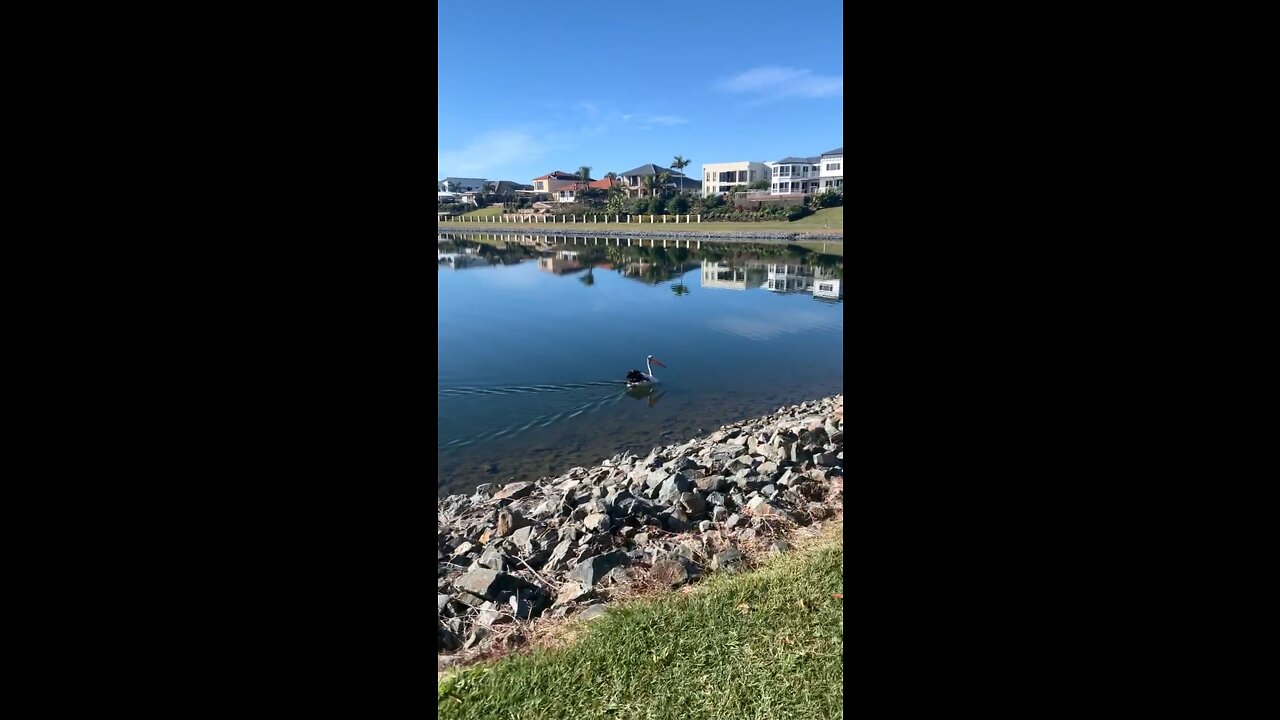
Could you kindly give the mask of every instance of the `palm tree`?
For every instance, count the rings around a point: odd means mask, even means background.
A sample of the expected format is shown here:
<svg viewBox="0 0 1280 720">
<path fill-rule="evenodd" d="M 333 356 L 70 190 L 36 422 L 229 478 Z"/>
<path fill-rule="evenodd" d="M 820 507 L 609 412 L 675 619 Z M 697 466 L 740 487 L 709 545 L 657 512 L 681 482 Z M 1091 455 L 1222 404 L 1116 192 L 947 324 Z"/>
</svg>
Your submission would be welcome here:
<svg viewBox="0 0 1280 720">
<path fill-rule="evenodd" d="M 667 185 L 671 178 L 671 174 L 665 171 L 657 173 L 660 181 L 660 186 L 663 190 L 665 196 L 665 189 Z"/>
<path fill-rule="evenodd" d="M 577 174 L 580 179 L 578 184 L 580 189 L 585 188 L 590 180 L 590 176 L 591 168 L 588 166 L 582 166 L 578 169 Z"/>
<path fill-rule="evenodd" d="M 656 174 L 644 178 L 644 185 L 650 192 L 650 196 L 653 197 L 658 189 L 662 187 L 664 181 Z"/>
<path fill-rule="evenodd" d="M 594 265 L 588 265 L 586 274 L 578 278 L 580 282 L 589 287 L 594 285 L 593 269 Z"/>
<path fill-rule="evenodd" d="M 675 155 L 671 167 L 678 172 L 682 172 L 684 168 L 691 164 L 690 160 L 684 158 L 680 155 Z"/>
</svg>

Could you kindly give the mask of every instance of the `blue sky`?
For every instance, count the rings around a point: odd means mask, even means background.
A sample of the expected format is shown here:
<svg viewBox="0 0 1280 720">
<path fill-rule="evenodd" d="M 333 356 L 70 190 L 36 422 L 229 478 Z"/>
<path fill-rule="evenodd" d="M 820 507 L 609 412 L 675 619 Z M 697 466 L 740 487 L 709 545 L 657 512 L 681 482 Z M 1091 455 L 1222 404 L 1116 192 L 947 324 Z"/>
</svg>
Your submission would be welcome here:
<svg viewBox="0 0 1280 720">
<path fill-rule="evenodd" d="M 438 14 L 439 137 L 437 179 L 453 176 L 524 182 L 553 170 L 575 171 L 581 164 L 590 166 L 596 179 L 609 171 L 622 172 L 649 162 L 667 167 L 677 153 L 693 161 L 685 172 L 697 177 L 703 163 L 749 160 L 772 161 L 790 155 L 815 155 L 843 145 L 843 9 L 839 0 L 791 3 L 746 1 L 725 5 L 696 2 L 625 3 L 571 0 L 549 3 L 440 0 Z"/>
</svg>

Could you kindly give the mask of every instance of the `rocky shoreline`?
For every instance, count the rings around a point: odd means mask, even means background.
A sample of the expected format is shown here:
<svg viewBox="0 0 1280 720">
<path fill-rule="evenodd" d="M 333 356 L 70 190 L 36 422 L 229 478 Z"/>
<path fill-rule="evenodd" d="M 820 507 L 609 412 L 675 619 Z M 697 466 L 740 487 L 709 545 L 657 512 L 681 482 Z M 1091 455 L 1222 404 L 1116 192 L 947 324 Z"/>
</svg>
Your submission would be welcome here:
<svg viewBox="0 0 1280 720">
<path fill-rule="evenodd" d="M 481 653 L 501 634 L 505 636 L 536 619 L 599 615 L 610 598 L 640 582 L 672 588 L 694 581 L 706 571 L 734 571 L 753 550 L 786 551 L 785 532 L 831 517 L 843 506 L 843 395 L 785 407 L 768 416 L 737 422 L 685 443 L 656 448 L 646 456 L 617 455 L 592 468 L 575 468 L 559 476 L 498 486 L 480 485 L 473 495 L 454 495 L 438 500 L 438 653 Z"/>
<path fill-rule="evenodd" d="M 521 224 L 493 223 L 449 223 L 438 225 L 438 232 L 481 233 L 572 236 L 577 237 L 626 237 L 649 236 L 674 238 L 721 239 L 822 240 L 832 241 L 844 239 L 842 232 L 824 232 L 752 231 L 676 231 L 659 229 L 661 225 L 642 228 L 641 224 L 624 225 L 627 229 L 617 229 L 624 226 L 616 224 L 586 224 L 581 228 L 557 226 L 551 227 Z"/>
</svg>

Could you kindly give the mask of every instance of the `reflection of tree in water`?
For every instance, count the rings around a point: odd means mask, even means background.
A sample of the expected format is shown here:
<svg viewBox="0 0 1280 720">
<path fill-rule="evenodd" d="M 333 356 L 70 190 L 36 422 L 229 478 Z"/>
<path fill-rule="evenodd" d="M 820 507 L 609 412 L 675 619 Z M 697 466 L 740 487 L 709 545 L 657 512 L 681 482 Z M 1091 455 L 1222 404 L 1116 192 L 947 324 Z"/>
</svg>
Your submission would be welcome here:
<svg viewBox="0 0 1280 720">
<path fill-rule="evenodd" d="M 818 253 L 798 245 L 741 243 L 727 244 L 712 244 L 704 241 L 702 248 L 667 248 L 644 246 L 606 246 L 602 248 L 604 258 L 613 264 L 619 274 L 631 279 L 654 285 L 671 280 L 678 280 L 671 288 L 678 295 L 685 294 L 688 290 L 679 279 L 692 263 L 704 262 L 725 263 L 732 267 L 773 263 L 819 267 L 831 271 L 838 279 L 843 277 L 843 257 Z M 747 268 L 747 274 L 763 272 L 760 267 Z"/>
<path fill-rule="evenodd" d="M 594 285 L 593 266 L 608 263 L 622 276 L 651 285 L 677 280 L 672 289 L 678 296 L 687 293 L 676 289 L 684 284 L 678 280 L 693 262 L 727 263 L 731 268 L 760 263 L 798 265 L 821 268 L 828 271 L 839 279 L 843 279 L 843 257 L 820 253 L 798 245 L 779 243 L 714 243 L 703 241 L 701 248 L 668 248 L 636 244 L 632 246 L 557 244 L 554 250 L 578 253 L 577 261 L 588 269 L 586 275 L 578 278 L 587 286 Z M 513 264 L 537 255 L 531 247 L 518 243 L 497 246 L 458 239 L 451 239 L 438 243 L 442 252 L 463 252 L 465 248 L 479 248 L 478 252 L 489 264 Z M 749 274 L 759 269 L 747 268 Z"/>
</svg>

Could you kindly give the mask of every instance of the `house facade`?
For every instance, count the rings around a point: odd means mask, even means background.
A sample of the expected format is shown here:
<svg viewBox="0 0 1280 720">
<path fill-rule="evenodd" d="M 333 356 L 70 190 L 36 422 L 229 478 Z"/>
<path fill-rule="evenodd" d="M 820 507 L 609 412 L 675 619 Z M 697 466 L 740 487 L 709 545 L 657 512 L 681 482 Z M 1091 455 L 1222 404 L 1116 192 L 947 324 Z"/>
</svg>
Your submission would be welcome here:
<svg viewBox="0 0 1280 720">
<path fill-rule="evenodd" d="M 771 173 L 770 195 L 806 194 L 818 191 L 820 183 L 820 156 L 812 157 L 787 157 L 775 162 L 767 163 Z"/>
<path fill-rule="evenodd" d="M 533 189 L 536 192 L 553 193 L 566 185 L 574 186 L 582 180 L 576 174 L 559 171 L 554 171 L 545 175 L 532 179 Z M 592 178 L 588 178 L 587 182 L 593 182 Z"/>
<path fill-rule="evenodd" d="M 577 201 L 579 188 L 577 183 L 564 186 L 552 192 L 553 200 L 559 203 L 572 203 Z M 620 181 L 605 178 L 600 180 L 587 183 L 588 188 L 601 190 L 606 192 Z"/>
<path fill-rule="evenodd" d="M 735 187 L 740 185 L 744 187 L 755 181 L 771 179 L 771 171 L 769 166 L 762 162 L 750 161 L 710 163 L 702 165 L 703 182 L 702 187 L 703 196 L 717 195 L 729 192 Z"/>
<path fill-rule="evenodd" d="M 830 189 L 843 191 L 843 148 L 841 147 L 824 153 L 820 157 L 821 168 L 820 173 L 821 189 L 825 191 Z"/>
<path fill-rule="evenodd" d="M 665 173 L 669 176 L 665 187 L 676 189 L 681 192 L 699 192 L 702 188 L 702 184 L 671 168 L 658 166 L 654 164 L 647 164 L 619 174 L 619 178 L 628 196 L 648 197 L 652 194 L 646 183 L 648 178 Z"/>
</svg>

